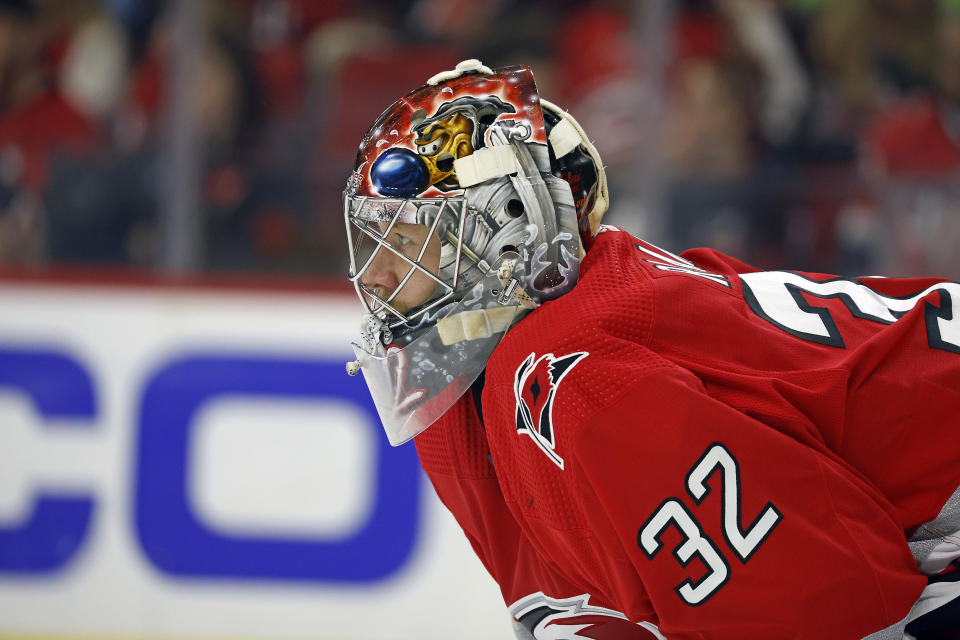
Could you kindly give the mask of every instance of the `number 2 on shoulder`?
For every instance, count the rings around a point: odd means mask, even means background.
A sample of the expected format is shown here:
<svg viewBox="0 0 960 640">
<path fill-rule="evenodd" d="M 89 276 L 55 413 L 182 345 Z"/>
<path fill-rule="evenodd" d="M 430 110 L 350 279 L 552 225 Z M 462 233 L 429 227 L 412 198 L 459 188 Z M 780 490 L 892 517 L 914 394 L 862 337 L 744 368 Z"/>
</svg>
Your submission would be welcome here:
<svg viewBox="0 0 960 640">
<path fill-rule="evenodd" d="M 724 556 L 683 503 L 675 498 L 667 498 L 654 512 L 640 528 L 637 535 L 637 544 L 651 561 L 662 548 L 661 536 L 670 525 L 674 525 L 685 538 L 673 551 L 673 555 L 683 567 L 688 566 L 695 555 L 699 556 L 709 571 L 697 581 L 688 578 L 675 587 L 676 594 L 688 605 L 697 606 L 705 602 L 728 582 L 731 570 Z M 783 516 L 769 500 L 745 531 L 741 527 L 742 518 L 740 502 L 741 487 L 738 463 L 722 443 L 712 443 L 686 476 L 686 490 L 696 503 L 701 504 L 712 491 L 706 482 L 717 469 L 723 470 L 721 498 L 723 534 L 727 545 L 744 565 L 771 534 Z"/>
</svg>

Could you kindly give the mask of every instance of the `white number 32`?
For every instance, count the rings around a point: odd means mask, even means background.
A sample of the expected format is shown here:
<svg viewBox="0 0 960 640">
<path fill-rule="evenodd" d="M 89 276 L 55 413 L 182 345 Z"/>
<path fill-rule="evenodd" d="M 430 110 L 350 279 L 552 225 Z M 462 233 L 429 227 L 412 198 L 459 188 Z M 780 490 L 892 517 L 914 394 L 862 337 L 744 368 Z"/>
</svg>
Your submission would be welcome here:
<svg viewBox="0 0 960 640">
<path fill-rule="evenodd" d="M 852 317 L 891 325 L 932 292 L 939 291 L 940 306 L 925 301 L 925 322 L 929 347 L 960 354 L 960 316 L 953 308 L 954 300 L 960 301 L 960 282 L 938 282 L 915 294 L 901 298 L 882 295 L 861 282 L 844 278 L 816 281 L 796 273 L 780 271 L 741 274 L 744 299 L 756 314 L 784 331 L 802 339 L 841 348 L 846 346 L 836 319 L 827 308 L 810 305 L 802 294 L 824 299 L 840 299 Z"/>
<path fill-rule="evenodd" d="M 682 567 L 688 566 L 694 556 L 699 556 L 708 569 L 708 573 L 696 581 L 688 578 L 674 588 L 678 595 L 687 605 L 696 606 L 702 604 L 726 584 L 730 577 L 730 568 L 725 558 L 682 502 L 675 498 L 667 498 L 637 532 L 637 544 L 651 561 L 663 547 L 659 537 L 672 523 L 685 538 L 672 552 Z M 722 469 L 722 502 L 723 534 L 728 547 L 733 551 L 741 563 L 745 564 L 770 535 L 782 518 L 782 514 L 769 501 L 761 512 L 745 530 L 741 529 L 740 479 L 738 463 L 722 443 L 712 443 L 700 459 L 690 470 L 686 478 L 686 490 L 699 506 L 712 490 L 706 483 L 715 470 Z"/>
</svg>

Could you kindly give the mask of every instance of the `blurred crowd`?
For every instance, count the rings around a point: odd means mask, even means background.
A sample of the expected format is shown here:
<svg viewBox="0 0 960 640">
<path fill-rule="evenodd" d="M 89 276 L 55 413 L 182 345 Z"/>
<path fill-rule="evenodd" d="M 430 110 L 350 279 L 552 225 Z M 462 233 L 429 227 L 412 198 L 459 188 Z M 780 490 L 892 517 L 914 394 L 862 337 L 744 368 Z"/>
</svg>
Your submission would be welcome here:
<svg viewBox="0 0 960 640">
<path fill-rule="evenodd" d="M 163 269 L 171 208 L 188 202 L 198 244 L 195 267 L 207 271 L 344 274 L 346 262 L 340 194 L 363 132 L 386 106 L 436 72 L 472 56 L 492 67 L 522 63 L 532 66 L 542 95 L 572 111 L 594 139 L 609 169 L 613 204 L 609 220 L 675 250 L 706 244 L 765 268 L 799 268 L 847 274 L 939 274 L 960 279 L 960 39 L 960 0 L 470 0 L 0 0 L 0 265 L 107 265 Z M 173 77 L 178 53 L 182 53 L 184 3 L 192 3 L 196 25 L 189 74 Z M 175 129 L 189 125 L 192 173 L 174 170 L 184 157 Z M 196 197 L 174 202 L 184 189 Z"/>
</svg>

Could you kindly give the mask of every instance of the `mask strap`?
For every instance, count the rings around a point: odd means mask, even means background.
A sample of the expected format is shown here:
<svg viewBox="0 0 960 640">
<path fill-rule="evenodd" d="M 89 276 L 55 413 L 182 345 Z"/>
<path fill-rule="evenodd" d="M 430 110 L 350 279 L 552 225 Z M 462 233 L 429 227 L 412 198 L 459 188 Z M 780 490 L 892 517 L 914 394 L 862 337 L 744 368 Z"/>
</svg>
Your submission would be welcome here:
<svg viewBox="0 0 960 640">
<path fill-rule="evenodd" d="M 558 157 L 562 157 L 571 151 L 577 146 L 581 145 L 593 161 L 597 172 L 597 187 L 596 200 L 593 208 L 588 215 L 591 234 L 595 236 L 598 231 L 602 218 L 609 206 L 609 199 L 606 176 L 603 164 L 596 147 L 592 144 L 581 126 L 571 114 L 545 99 L 540 98 L 541 106 L 547 108 L 561 119 L 559 123 L 553 127 L 554 132 L 560 129 L 557 139 L 558 147 L 554 147 L 554 154 Z M 576 136 L 576 144 L 569 146 L 573 140 L 571 133 Z M 552 132 L 549 141 L 553 147 L 554 137 Z"/>
<path fill-rule="evenodd" d="M 454 160 L 454 171 L 461 187 L 466 188 L 494 179 L 518 173 L 519 168 L 512 145 L 499 145 L 490 147 L 481 148 L 469 155 Z"/>
</svg>

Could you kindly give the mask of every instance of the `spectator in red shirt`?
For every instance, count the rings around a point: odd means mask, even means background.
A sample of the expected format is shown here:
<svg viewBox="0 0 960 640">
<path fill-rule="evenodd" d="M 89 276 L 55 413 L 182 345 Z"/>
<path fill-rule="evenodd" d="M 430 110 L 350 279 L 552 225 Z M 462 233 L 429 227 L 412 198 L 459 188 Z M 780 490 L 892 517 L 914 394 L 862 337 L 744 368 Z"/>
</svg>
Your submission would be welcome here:
<svg viewBox="0 0 960 640">
<path fill-rule="evenodd" d="M 960 15 L 953 13 L 945 16 L 937 31 L 939 54 L 937 59 L 936 90 L 919 98 L 898 103 L 880 115 L 869 129 L 865 141 L 865 159 L 870 169 L 889 176 L 942 178 L 960 171 Z"/>
<path fill-rule="evenodd" d="M 37 252 L 34 246 L 41 208 L 39 194 L 47 179 L 47 162 L 51 153 L 58 149 L 89 149 L 95 144 L 96 136 L 93 124 L 57 91 L 49 61 L 53 51 L 51 33 L 43 15 L 31 0 L 3 0 L 0 4 L 0 261 L 28 259 Z"/>
</svg>

